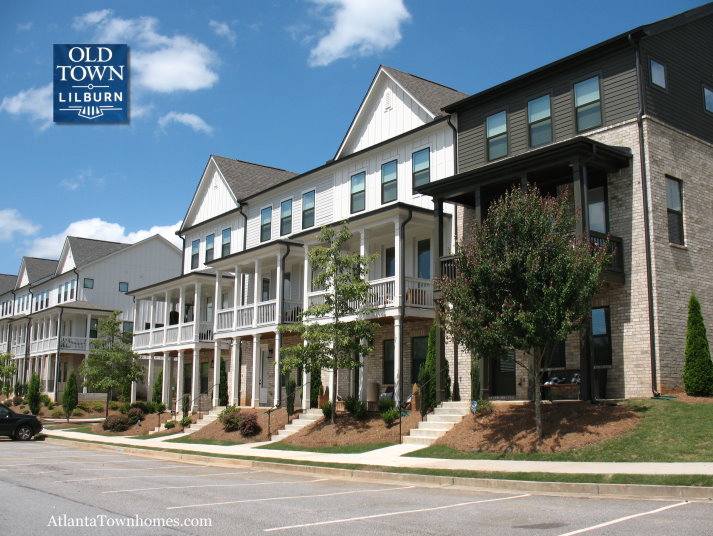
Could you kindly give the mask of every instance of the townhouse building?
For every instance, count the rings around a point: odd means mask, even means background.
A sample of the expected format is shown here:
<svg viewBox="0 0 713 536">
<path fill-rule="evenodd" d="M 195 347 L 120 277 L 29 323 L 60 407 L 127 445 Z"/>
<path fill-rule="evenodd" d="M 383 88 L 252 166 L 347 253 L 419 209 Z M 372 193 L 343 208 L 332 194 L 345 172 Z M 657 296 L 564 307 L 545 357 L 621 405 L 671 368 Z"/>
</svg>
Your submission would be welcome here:
<svg viewBox="0 0 713 536">
<path fill-rule="evenodd" d="M 450 178 L 415 187 L 417 191 L 433 198 L 437 213 L 441 203 L 456 203 L 457 238 L 463 238 L 470 222 L 485 218 L 490 202 L 512 186 L 526 188 L 533 184 L 548 195 L 569 195 L 577 216 L 577 233 L 600 245 L 608 242 L 613 258 L 605 273 L 602 291 L 593 300 L 591 316 L 582 332 L 572 334 L 547 365 L 550 373 L 570 379 L 576 371 L 583 375 L 582 397 L 613 397 L 649 396 L 681 387 L 688 299 L 693 292 L 700 298 L 708 330 L 713 329 L 713 277 L 709 262 L 713 251 L 713 227 L 710 216 L 713 203 L 713 4 L 708 4 L 664 20 L 642 26 L 444 107 L 444 111 L 457 118 L 457 172 Z M 481 395 L 506 398 L 529 398 L 527 373 L 502 354 L 481 360 Z M 444 353 L 463 368 L 469 366 L 470 354 L 446 342 Z M 438 268 L 444 275 L 452 274 L 452 260 L 445 254 Z"/>
<path fill-rule="evenodd" d="M 456 128 L 451 117 L 440 109 L 466 96 L 463 92 L 381 65 L 332 161 L 300 174 L 214 155 L 209 158 L 179 232 L 184 241 L 181 276 L 132 291 L 136 299 L 134 349 L 147 360 L 147 378 L 155 378 L 160 366 L 164 380 L 162 397 L 177 404 L 187 392 L 195 409 L 219 405 L 220 366 L 224 366 L 228 377 L 228 404 L 271 407 L 282 400 L 285 379 L 279 369 L 281 348 L 302 343 L 297 336 L 277 330 L 282 325 L 293 323 L 307 307 L 324 299 L 324 292 L 312 287 L 312 269 L 307 256 L 322 226 L 347 223 L 353 235 L 347 250 L 365 255 L 378 254 L 369 271 L 371 317 L 380 324 L 374 339 L 375 350 L 357 371 L 322 372 L 322 384 L 344 396 L 352 394 L 373 402 L 382 391 L 393 391 L 399 400 L 409 391 L 426 354 L 428 332 L 435 316 L 432 278 L 438 259 L 433 253 L 433 206 L 430 198 L 414 191 L 416 186 L 440 180 L 455 173 L 454 147 Z M 306 409 L 310 404 L 309 373 L 297 373 L 298 398 Z M 450 206 L 445 207 L 446 223 L 439 241 L 450 248 L 454 236 Z"/>
<path fill-rule="evenodd" d="M 98 320 L 118 310 L 125 331 L 133 331 L 134 299 L 128 293 L 131 289 L 158 281 L 177 274 L 181 251 L 159 234 L 134 244 L 117 243 L 70 236 L 66 238 L 58 260 L 24 257 L 17 276 L 8 275 L 0 277 L 0 342 L 2 350 L 10 353 L 17 362 L 17 377 L 19 382 L 26 383 L 33 371 L 41 377 L 42 391 L 59 401 L 65 384 L 72 371 L 78 371 L 80 365 L 91 349 L 91 340 L 96 338 Z"/>
</svg>

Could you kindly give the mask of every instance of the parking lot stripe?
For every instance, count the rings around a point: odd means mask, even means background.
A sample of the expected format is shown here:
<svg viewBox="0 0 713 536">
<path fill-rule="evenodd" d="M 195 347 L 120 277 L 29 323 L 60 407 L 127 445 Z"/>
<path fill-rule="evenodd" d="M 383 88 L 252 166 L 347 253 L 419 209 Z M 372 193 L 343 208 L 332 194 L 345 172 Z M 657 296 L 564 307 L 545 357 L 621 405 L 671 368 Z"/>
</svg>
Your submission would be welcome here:
<svg viewBox="0 0 713 536">
<path fill-rule="evenodd" d="M 239 472 L 220 473 L 206 474 L 197 474 L 175 475 L 150 475 L 151 478 L 183 478 L 206 477 L 246 474 L 252 474 L 260 471 L 243 471 Z M 146 477 L 145 473 L 140 475 L 105 477 L 97 477 L 80 479 L 62 480 L 57 480 L 53 483 L 61 483 L 82 482 L 121 479 L 129 479 Z"/>
<path fill-rule="evenodd" d="M 214 484 L 198 485 L 176 486 L 157 487 L 117 490 L 111 490 L 102 492 L 102 494 L 109 494 L 133 492 L 150 491 L 158 490 L 181 489 L 199 488 L 222 487 L 260 486 L 279 484 L 312 483 L 325 481 L 329 479 L 317 479 L 319 480 L 296 481 L 263 481 L 251 483 Z"/>
<path fill-rule="evenodd" d="M 411 489 L 416 486 L 406 486 L 404 487 L 387 488 L 363 490 L 354 490 L 350 491 L 308 495 L 290 496 L 276 497 L 256 499 L 251 499 L 213 503 L 208 503 L 169 507 L 165 509 L 170 510 L 226 505 L 261 502 L 314 498 L 336 496 L 363 493 L 372 493 L 398 490 Z"/>
<path fill-rule="evenodd" d="M 130 468 L 97 467 L 85 468 L 77 468 L 71 470 L 73 471 L 120 471 L 143 470 L 143 471 L 185 467 L 185 465 L 165 465 L 167 466 L 152 467 Z M 66 471 L 66 469 L 59 469 L 55 470 L 41 471 L 21 472 L 17 472 L 13 474 L 28 475 L 33 475 L 53 473 Z"/>
<path fill-rule="evenodd" d="M 687 500 L 682 502 L 673 504 L 653 510 L 623 517 L 599 524 L 570 532 L 558 536 L 572 536 L 596 530 L 626 521 L 637 518 L 653 514 L 674 508 L 688 504 L 689 504 Z"/>
<path fill-rule="evenodd" d="M 96 454 L 76 455 L 72 456 L 68 455 L 61 455 L 52 453 L 52 459 L 82 458 L 83 459 L 89 457 L 101 457 L 116 456 L 113 454 Z M 46 459 L 47 455 L 43 456 L 31 456 L 9 457 L 4 457 L 0 458 L 0 461 L 32 460 L 33 459 Z"/>
<path fill-rule="evenodd" d="M 441 506 L 403 511 L 391 512 L 348 518 L 315 522 L 303 524 L 264 529 L 263 532 L 271 532 L 301 528 L 342 523 L 352 522 L 379 518 L 442 510 L 468 506 L 477 504 L 481 504 L 522 498 L 531 496 L 528 494 L 490 499 L 480 500 Z"/>
</svg>

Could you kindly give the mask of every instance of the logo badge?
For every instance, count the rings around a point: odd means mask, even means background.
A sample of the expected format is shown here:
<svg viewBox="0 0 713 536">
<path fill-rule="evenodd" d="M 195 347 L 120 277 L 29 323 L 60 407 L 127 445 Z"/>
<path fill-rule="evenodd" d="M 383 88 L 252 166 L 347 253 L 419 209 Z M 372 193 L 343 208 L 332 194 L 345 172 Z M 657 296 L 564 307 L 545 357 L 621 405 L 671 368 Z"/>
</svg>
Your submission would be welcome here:
<svg viewBox="0 0 713 536">
<path fill-rule="evenodd" d="M 129 83 L 128 60 L 128 46 L 124 44 L 106 44 L 98 45 L 74 44 L 54 44 L 54 123 L 128 123 L 128 89 Z"/>
</svg>

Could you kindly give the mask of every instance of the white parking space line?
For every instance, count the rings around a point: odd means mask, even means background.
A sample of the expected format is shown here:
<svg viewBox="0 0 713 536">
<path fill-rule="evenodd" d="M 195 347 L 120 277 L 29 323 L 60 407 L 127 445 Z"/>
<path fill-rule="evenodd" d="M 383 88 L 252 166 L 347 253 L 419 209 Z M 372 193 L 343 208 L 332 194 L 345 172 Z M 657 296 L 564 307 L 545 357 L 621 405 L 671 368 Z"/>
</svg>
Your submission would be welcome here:
<svg viewBox="0 0 713 536">
<path fill-rule="evenodd" d="M 119 460 L 86 461 L 66 461 L 62 460 L 48 459 L 48 461 L 44 462 L 21 463 L 15 464 L 1 464 L 0 467 L 5 468 L 27 466 L 44 466 L 54 464 L 60 464 L 64 465 L 71 464 L 78 464 L 82 465 L 91 464 L 95 465 L 106 464 L 117 464 L 144 463 L 151 463 L 153 460 L 141 459 Z"/>
<path fill-rule="evenodd" d="M 153 470 L 158 470 L 172 468 L 181 468 L 186 466 L 184 465 L 169 465 L 165 466 L 152 467 L 130 468 L 97 467 L 81 468 L 73 468 L 72 471 L 130 471 L 139 469 L 144 471 Z M 25 475 L 35 475 L 53 473 L 66 471 L 68 469 L 56 469 L 56 470 L 21 472 L 16 472 L 12 474 Z"/>
<path fill-rule="evenodd" d="M 596 530 L 633 519 L 653 514 L 674 508 L 688 504 L 688 501 L 681 502 L 669 505 L 653 510 L 623 517 L 599 524 L 559 535 L 560 536 L 572 536 Z"/>
<path fill-rule="evenodd" d="M 221 487 L 235 487 L 260 486 L 280 484 L 311 483 L 327 481 L 329 479 L 317 479 L 319 480 L 295 481 L 262 481 L 251 483 L 212 484 L 198 485 L 176 486 L 142 488 L 118 490 L 111 490 L 102 492 L 102 494 L 109 494 L 135 492 L 161 490 L 178 489 L 204 488 Z"/>
<path fill-rule="evenodd" d="M 240 472 L 217 473 L 207 474 L 197 474 L 175 475 L 149 475 L 150 478 L 183 478 L 208 477 L 229 475 L 252 474 L 259 472 L 260 471 L 242 471 Z M 83 482 L 122 479 L 130 479 L 148 477 L 144 474 L 139 475 L 106 477 L 99 477 L 78 479 L 62 480 L 57 480 L 53 483 L 60 483 Z"/>
<path fill-rule="evenodd" d="M 301 499 L 327 497 L 353 494 L 382 492 L 398 490 L 411 489 L 416 486 L 404 486 L 406 487 L 384 488 L 378 489 L 358 490 L 320 494 L 276 497 L 256 499 L 251 499 L 213 503 L 208 503 L 169 507 L 165 509 L 171 510 L 215 506 L 262 502 Z"/>
<path fill-rule="evenodd" d="M 73 458 L 82 458 L 82 459 L 90 457 L 105 457 L 116 456 L 113 454 L 90 454 L 78 456 L 60 455 L 52 454 L 52 460 L 66 459 Z M 4 457 L 0 458 L 0 461 L 32 460 L 35 459 L 47 459 L 47 456 L 25 456 L 21 457 Z"/>
<path fill-rule="evenodd" d="M 480 500 L 441 506 L 403 511 L 391 512 L 356 517 L 316 522 L 264 529 L 263 532 L 271 532 L 294 529 L 317 526 L 352 522 L 379 518 L 427 512 L 463 507 L 477 504 L 481 504 L 515 499 L 529 497 L 529 493 L 521 495 L 491 499 Z"/>
</svg>

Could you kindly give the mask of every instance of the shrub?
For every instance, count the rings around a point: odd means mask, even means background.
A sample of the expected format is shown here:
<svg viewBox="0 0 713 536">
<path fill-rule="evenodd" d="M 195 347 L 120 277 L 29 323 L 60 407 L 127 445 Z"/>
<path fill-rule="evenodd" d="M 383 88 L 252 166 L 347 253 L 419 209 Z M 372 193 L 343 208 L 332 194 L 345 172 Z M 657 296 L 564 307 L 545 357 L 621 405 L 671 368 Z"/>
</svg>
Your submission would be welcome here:
<svg viewBox="0 0 713 536">
<path fill-rule="evenodd" d="M 382 414 L 391 409 L 395 409 L 395 402 L 393 397 L 380 397 L 378 401 L 378 410 L 380 414 Z"/>
<path fill-rule="evenodd" d="M 78 400 L 78 392 L 75 372 L 73 370 L 66 382 L 62 396 L 62 402 L 63 412 L 67 419 L 68 420 L 77 406 Z"/>
<path fill-rule="evenodd" d="M 367 416 L 367 408 L 365 404 L 361 402 L 358 398 L 354 397 L 348 397 L 351 399 L 350 404 L 350 409 L 347 409 L 353 417 L 358 420 L 364 420 Z M 346 407 L 346 400 L 345 402 L 345 409 Z"/>
<path fill-rule="evenodd" d="M 135 424 L 139 422 L 139 420 L 143 420 L 145 415 L 141 409 L 137 407 L 134 407 L 128 410 L 127 417 L 131 424 Z"/>
<path fill-rule="evenodd" d="M 487 415 L 493 412 L 492 404 L 489 400 L 481 399 L 477 399 L 477 406 L 476 415 Z"/>
<path fill-rule="evenodd" d="M 162 401 L 163 377 L 163 372 L 160 370 L 154 382 L 152 389 L 152 400 L 157 401 L 157 402 Z"/>
<path fill-rule="evenodd" d="M 431 409 L 435 408 L 436 394 L 436 326 L 432 324 L 429 334 L 426 360 L 422 365 L 419 371 L 417 382 L 421 390 L 421 412 L 423 416 Z M 448 361 L 444 358 L 442 374 L 445 381 L 443 387 L 446 401 L 450 398 L 450 391 L 451 379 L 449 375 L 449 370 Z"/>
<path fill-rule="evenodd" d="M 50 398 L 47 394 L 43 394 L 41 395 L 40 396 L 40 400 L 41 404 L 48 408 L 51 406 L 52 402 Z"/>
<path fill-rule="evenodd" d="M 181 405 L 182 415 L 184 419 L 189 415 L 190 411 L 190 395 L 188 394 L 184 394 L 181 399 Z"/>
<path fill-rule="evenodd" d="M 109 405 L 110 409 L 115 411 L 119 409 L 119 403 L 115 401 L 111 401 Z"/>
<path fill-rule="evenodd" d="M 87 401 L 82 401 L 84 402 L 79 402 L 76 407 L 82 410 L 82 411 L 89 412 L 91 411 L 91 403 Z"/>
<path fill-rule="evenodd" d="M 235 406 L 227 406 L 219 415 L 218 420 L 223 425 L 225 432 L 231 432 L 239 430 L 242 416 L 240 409 Z"/>
<path fill-rule="evenodd" d="M 79 416 L 83 416 L 84 414 L 84 412 L 79 408 L 75 408 L 72 412 L 72 416 L 78 417 Z"/>
<path fill-rule="evenodd" d="M 126 415 L 131 408 L 131 406 L 129 403 L 123 402 L 124 403 L 120 403 L 118 408 L 119 412 L 125 415 Z"/>
<path fill-rule="evenodd" d="M 28 415 L 26 414 L 30 414 L 30 411 L 26 409 L 27 410 L 23 410 L 23 414 Z"/>
<path fill-rule="evenodd" d="M 290 377 L 286 383 L 286 407 L 288 416 L 294 415 L 294 411 L 296 388 L 296 382 L 294 378 Z"/>
<path fill-rule="evenodd" d="M 105 408 L 105 404 L 99 401 L 96 401 L 91 404 L 91 408 L 94 412 L 99 413 L 104 412 Z"/>
<path fill-rule="evenodd" d="M 181 419 L 180 423 L 182 427 L 190 426 L 192 424 L 192 420 L 190 416 L 188 415 L 187 415 Z"/>
<path fill-rule="evenodd" d="M 332 405 L 331 401 L 327 401 L 322 405 L 321 409 L 326 420 L 327 419 L 331 419 L 332 411 Z"/>
<path fill-rule="evenodd" d="M 257 413 L 250 411 L 243 413 L 238 426 L 241 435 L 245 437 L 251 437 L 256 435 L 260 433 L 261 429 L 257 421 Z"/>
<path fill-rule="evenodd" d="M 157 403 L 151 401 L 149 402 L 144 403 L 144 411 L 147 415 L 148 414 L 156 413 L 157 409 Z"/>
<path fill-rule="evenodd" d="M 391 407 L 393 408 L 388 409 L 381 413 L 381 417 L 384 422 L 387 426 L 391 426 L 400 416 L 400 412 L 395 407 Z"/>
<path fill-rule="evenodd" d="M 27 403 L 32 414 L 36 415 L 39 414 L 40 408 L 40 381 L 39 376 L 34 372 L 28 385 Z"/>
<path fill-rule="evenodd" d="M 22 397 L 23 396 L 14 396 L 12 399 L 12 405 L 21 405 L 24 401 Z"/>
<path fill-rule="evenodd" d="M 694 396 L 708 396 L 713 394 L 713 364 L 707 339 L 705 327 L 701 311 L 700 303 L 695 295 L 692 295 L 689 301 L 688 320 L 686 335 L 685 358 L 683 373 L 684 387 L 687 394 Z"/>
<path fill-rule="evenodd" d="M 65 415 L 64 411 L 62 408 L 58 407 L 53 410 L 52 411 L 50 415 L 51 417 L 56 419 L 63 418 Z"/>
<path fill-rule="evenodd" d="M 130 405 L 131 408 L 137 408 L 141 410 L 144 414 L 149 413 L 147 406 L 147 403 L 143 402 L 135 402 Z"/>
<path fill-rule="evenodd" d="M 106 418 L 102 425 L 103 429 L 108 431 L 117 432 L 122 432 L 127 430 L 130 426 L 129 420 L 126 416 L 122 415 L 114 415 Z"/>
<path fill-rule="evenodd" d="M 171 429 L 177 426 L 177 421 L 173 420 L 169 420 L 171 421 L 167 421 L 164 425 L 165 429 Z"/>
<path fill-rule="evenodd" d="M 357 406 L 360 401 L 359 400 L 356 396 L 349 396 L 345 399 L 344 404 L 344 406 L 346 410 L 347 411 L 351 414 L 353 415 Z"/>
<path fill-rule="evenodd" d="M 155 408 L 156 412 L 160 414 L 166 411 L 166 407 L 167 407 L 165 403 L 161 402 L 162 403 L 157 403 L 155 404 Z"/>
</svg>

